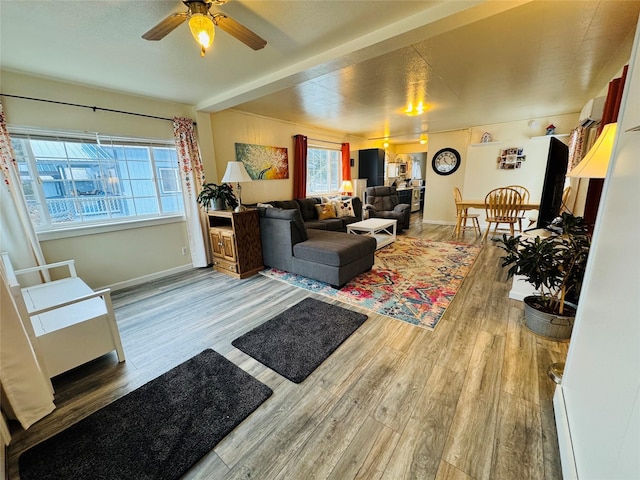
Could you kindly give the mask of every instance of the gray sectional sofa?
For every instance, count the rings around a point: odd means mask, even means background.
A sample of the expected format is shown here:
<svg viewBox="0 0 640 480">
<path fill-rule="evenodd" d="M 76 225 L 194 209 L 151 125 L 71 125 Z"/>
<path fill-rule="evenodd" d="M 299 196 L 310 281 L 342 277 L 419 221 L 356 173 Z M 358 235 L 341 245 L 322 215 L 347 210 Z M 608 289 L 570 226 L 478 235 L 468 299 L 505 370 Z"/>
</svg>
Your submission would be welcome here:
<svg viewBox="0 0 640 480">
<path fill-rule="evenodd" d="M 374 255 L 376 248 L 376 241 L 373 237 L 356 235 L 340 232 L 307 227 L 299 208 L 259 208 L 259 212 L 263 259 L 266 266 L 297 274 L 327 283 L 338 289 L 357 275 L 371 269 L 374 264 Z"/>
<path fill-rule="evenodd" d="M 362 202 L 360 198 L 356 197 L 350 197 L 344 196 L 342 200 L 351 200 L 354 216 L 348 216 L 336 218 L 319 219 L 316 206 L 322 204 L 322 198 L 318 197 L 312 197 L 301 199 L 278 201 L 264 202 L 259 205 L 269 204 L 276 208 L 285 209 L 295 209 L 299 210 L 306 228 L 311 229 L 315 229 L 346 232 L 346 226 L 350 223 L 358 222 L 362 220 Z"/>
</svg>

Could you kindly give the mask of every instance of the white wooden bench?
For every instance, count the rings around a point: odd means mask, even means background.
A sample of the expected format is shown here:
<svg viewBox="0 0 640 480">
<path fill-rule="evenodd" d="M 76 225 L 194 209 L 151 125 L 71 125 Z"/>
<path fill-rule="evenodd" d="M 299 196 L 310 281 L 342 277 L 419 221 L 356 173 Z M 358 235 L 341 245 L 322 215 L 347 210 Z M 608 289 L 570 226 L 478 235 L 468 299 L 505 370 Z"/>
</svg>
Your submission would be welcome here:
<svg viewBox="0 0 640 480">
<path fill-rule="evenodd" d="M 67 371 L 114 350 L 116 351 L 119 363 L 126 360 L 110 297 L 110 289 L 92 290 L 77 274 L 73 260 L 18 270 L 14 270 L 8 254 L 3 251 L 2 260 L 11 292 L 15 300 L 18 311 L 42 368 L 50 378 Z M 22 288 L 18 280 L 18 276 L 67 266 L 68 277 Z"/>
</svg>

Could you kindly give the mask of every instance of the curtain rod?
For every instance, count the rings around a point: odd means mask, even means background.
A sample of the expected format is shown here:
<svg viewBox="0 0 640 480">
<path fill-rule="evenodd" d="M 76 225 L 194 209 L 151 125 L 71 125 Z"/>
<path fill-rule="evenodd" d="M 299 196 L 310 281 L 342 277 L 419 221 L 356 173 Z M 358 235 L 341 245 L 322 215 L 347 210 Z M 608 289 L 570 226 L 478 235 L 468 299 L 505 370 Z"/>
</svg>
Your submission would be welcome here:
<svg viewBox="0 0 640 480">
<path fill-rule="evenodd" d="M 311 138 L 307 137 L 307 140 L 309 140 L 317 142 L 327 143 L 331 144 L 342 145 L 342 142 L 337 142 L 324 140 Z"/>
<path fill-rule="evenodd" d="M 0 93 L 0 96 L 8 97 L 12 98 L 29 100 L 55 104 L 85 108 L 91 109 L 95 112 L 98 110 L 107 112 L 123 114 L 155 119 L 169 121 L 173 122 L 173 119 L 164 117 L 155 116 L 133 112 L 111 109 L 93 106 L 57 101 L 30 97 L 14 95 Z M 193 122 L 194 125 L 197 125 L 196 122 Z"/>
</svg>

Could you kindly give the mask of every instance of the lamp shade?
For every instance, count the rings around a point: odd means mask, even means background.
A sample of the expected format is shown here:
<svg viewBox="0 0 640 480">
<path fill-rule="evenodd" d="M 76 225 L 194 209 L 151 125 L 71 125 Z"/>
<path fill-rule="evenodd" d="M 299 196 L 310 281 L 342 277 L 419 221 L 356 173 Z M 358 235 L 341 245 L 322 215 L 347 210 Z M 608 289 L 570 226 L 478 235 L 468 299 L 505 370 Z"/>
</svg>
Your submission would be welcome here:
<svg viewBox="0 0 640 480">
<path fill-rule="evenodd" d="M 227 163 L 226 171 L 221 181 L 225 183 L 230 182 L 248 182 L 253 181 L 247 172 L 243 163 L 237 161 L 233 161 Z"/>
<path fill-rule="evenodd" d="M 341 185 L 340 188 L 340 192 L 349 193 L 353 193 L 354 189 L 353 188 L 352 182 L 349 180 L 344 180 Z"/>
<path fill-rule="evenodd" d="M 607 171 L 617 129 L 617 123 L 611 123 L 606 125 L 595 143 L 578 165 L 571 170 L 567 175 L 568 177 L 579 178 L 605 178 Z"/>
</svg>

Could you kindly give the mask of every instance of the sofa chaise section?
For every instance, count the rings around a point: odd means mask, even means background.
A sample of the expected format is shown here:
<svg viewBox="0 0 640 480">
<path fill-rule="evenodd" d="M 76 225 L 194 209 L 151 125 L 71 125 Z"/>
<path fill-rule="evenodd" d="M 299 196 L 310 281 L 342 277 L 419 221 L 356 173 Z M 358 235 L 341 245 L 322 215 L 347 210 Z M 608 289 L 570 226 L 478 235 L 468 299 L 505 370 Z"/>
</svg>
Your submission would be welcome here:
<svg viewBox="0 0 640 480">
<path fill-rule="evenodd" d="M 329 284 L 337 288 L 341 287 L 354 277 L 368 270 L 373 266 L 376 243 L 374 238 L 367 236 L 351 235 L 347 233 L 306 228 L 299 209 L 259 208 L 263 259 L 266 266 L 297 274 Z"/>
</svg>

